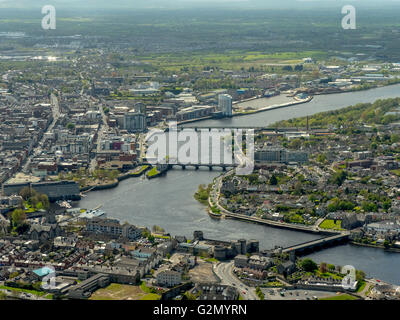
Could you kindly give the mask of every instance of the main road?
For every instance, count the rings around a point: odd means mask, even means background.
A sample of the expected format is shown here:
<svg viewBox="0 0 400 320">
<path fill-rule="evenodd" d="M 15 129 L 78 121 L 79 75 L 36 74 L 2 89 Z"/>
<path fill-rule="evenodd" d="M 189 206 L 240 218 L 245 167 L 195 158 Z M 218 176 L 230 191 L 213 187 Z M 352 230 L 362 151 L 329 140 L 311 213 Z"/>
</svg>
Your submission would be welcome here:
<svg viewBox="0 0 400 320">
<path fill-rule="evenodd" d="M 101 150 L 101 143 L 103 136 L 105 132 L 108 132 L 109 128 L 107 120 L 107 116 L 104 112 L 103 105 L 100 100 L 96 100 L 95 98 L 91 97 L 93 103 L 98 103 L 98 108 L 102 118 L 102 122 L 98 130 L 98 132 L 96 144 L 96 153 L 100 152 Z M 90 171 L 94 171 L 96 168 L 97 164 L 96 157 L 91 160 L 90 167 Z"/>
<path fill-rule="evenodd" d="M 213 265 L 213 269 L 215 273 L 220 279 L 222 284 L 228 285 L 236 287 L 242 297 L 246 300 L 257 300 L 259 299 L 255 292 L 255 289 L 244 284 L 233 274 L 233 270 L 234 266 L 233 261 L 226 263 L 221 262 Z"/>
<path fill-rule="evenodd" d="M 50 97 L 51 106 L 52 110 L 52 114 L 53 120 L 47 129 L 45 133 L 52 132 L 52 131 L 60 116 L 60 113 L 59 102 L 57 97 L 53 92 Z M 43 136 L 36 147 L 33 151 L 31 155 L 29 155 L 22 169 L 23 172 L 27 173 L 31 160 L 34 155 L 38 155 L 41 153 L 43 145 L 46 138 L 44 133 Z"/>
</svg>

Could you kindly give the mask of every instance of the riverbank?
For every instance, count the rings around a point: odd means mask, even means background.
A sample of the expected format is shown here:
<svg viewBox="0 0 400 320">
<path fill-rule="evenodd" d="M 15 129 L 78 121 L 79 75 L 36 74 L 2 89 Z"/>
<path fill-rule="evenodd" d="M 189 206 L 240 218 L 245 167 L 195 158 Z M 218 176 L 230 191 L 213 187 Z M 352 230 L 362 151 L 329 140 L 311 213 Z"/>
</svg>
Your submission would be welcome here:
<svg viewBox="0 0 400 320">
<path fill-rule="evenodd" d="M 305 99 L 299 99 L 295 101 L 290 102 L 278 105 L 275 105 L 269 106 L 255 110 L 250 111 L 243 113 L 235 113 L 232 115 L 233 117 L 250 115 L 262 112 L 278 109 L 303 104 L 312 101 L 313 97 L 314 96 L 310 96 Z"/>
<path fill-rule="evenodd" d="M 269 106 L 260 108 L 256 110 L 252 110 L 247 112 L 235 113 L 232 114 L 232 118 L 237 117 L 248 116 L 259 113 L 298 105 L 308 103 L 312 101 L 315 96 L 330 96 L 334 94 L 339 95 L 351 93 L 355 93 L 364 91 L 368 91 L 381 88 L 390 87 L 395 85 L 399 85 L 399 83 L 384 84 L 386 85 L 378 84 L 372 85 L 371 87 L 346 90 L 337 90 L 329 92 L 316 92 L 311 95 L 305 99 L 301 99 L 295 98 L 299 101 L 294 101 L 282 104 Z M 207 120 L 219 120 L 207 115 L 207 117 L 193 119 L 177 122 L 177 126 L 186 124 L 199 122 Z M 238 105 L 252 101 L 264 99 L 266 97 L 260 96 L 254 97 L 239 101 L 232 102 L 233 105 Z"/>
<path fill-rule="evenodd" d="M 297 99 L 296 101 L 292 101 L 287 103 L 277 105 L 273 105 L 245 112 L 241 112 L 239 113 L 237 112 L 232 114 L 232 117 L 248 116 L 249 115 L 256 114 L 262 112 L 293 106 L 310 102 L 313 98 L 313 96 L 310 96 L 305 99 Z M 177 122 L 177 126 L 181 125 L 198 122 L 200 121 L 216 119 L 211 116 L 206 116 L 208 117 L 205 117 L 193 119 Z M 248 99 L 245 100 L 247 101 L 241 101 L 236 104 L 238 104 L 256 100 L 265 98 L 261 96 L 259 96 Z"/>
<path fill-rule="evenodd" d="M 113 182 L 95 185 L 94 186 L 92 185 L 80 188 L 81 195 L 82 194 L 86 194 L 89 192 L 93 191 L 97 191 L 111 189 L 118 187 L 118 186 L 120 182 L 130 178 L 140 177 L 147 171 L 151 168 L 150 166 L 146 165 L 145 166 L 141 166 L 141 167 L 124 174 L 120 174 Z"/>
<path fill-rule="evenodd" d="M 274 105 L 261 108 L 256 110 L 252 110 L 247 112 L 235 113 L 232 114 L 232 117 L 237 117 L 255 114 L 262 112 L 293 106 L 310 102 L 313 100 L 313 96 L 326 96 L 334 94 L 342 94 L 356 92 L 366 91 L 374 89 L 387 87 L 397 85 L 400 83 L 391 83 L 389 84 L 375 84 L 367 88 L 361 88 L 346 90 L 337 90 L 329 92 L 316 92 L 311 95 L 305 99 L 301 99 L 294 97 L 297 101 L 294 101 L 278 105 Z M 177 123 L 177 125 L 182 125 L 206 120 L 210 120 L 214 119 L 211 115 L 206 117 L 200 118 L 182 121 Z M 260 95 L 258 96 L 246 99 L 240 101 L 236 101 L 231 104 L 236 105 L 248 102 L 258 100 L 266 98 Z"/>
<path fill-rule="evenodd" d="M 349 243 L 355 246 L 366 247 L 380 249 L 385 251 L 388 252 L 400 253 L 400 248 L 387 248 L 382 245 L 370 244 L 366 244 L 352 241 Z"/>
<path fill-rule="evenodd" d="M 260 95 L 246 99 L 240 100 L 241 101 L 236 101 L 232 102 L 232 105 L 236 105 L 242 103 L 251 101 L 256 100 L 264 97 L 261 95 Z"/>
<path fill-rule="evenodd" d="M 296 231 L 326 236 L 339 234 L 343 232 L 325 230 L 321 230 L 316 226 L 311 226 L 299 225 L 265 219 L 249 216 L 234 213 L 226 209 L 220 205 L 219 201 L 220 191 L 222 186 L 222 182 L 223 178 L 233 173 L 233 171 L 228 171 L 228 172 L 218 177 L 214 180 L 210 190 L 209 189 L 208 206 L 207 211 L 211 217 L 225 218 L 229 218 L 242 221 L 264 225 L 275 228 L 288 229 L 294 231 Z"/>
</svg>

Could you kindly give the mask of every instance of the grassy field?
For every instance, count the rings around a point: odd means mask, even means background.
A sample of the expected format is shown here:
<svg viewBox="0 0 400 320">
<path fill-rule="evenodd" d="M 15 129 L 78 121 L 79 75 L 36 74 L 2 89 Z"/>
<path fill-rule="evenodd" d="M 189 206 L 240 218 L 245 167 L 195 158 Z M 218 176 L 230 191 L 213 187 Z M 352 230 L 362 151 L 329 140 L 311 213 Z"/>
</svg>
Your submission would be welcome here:
<svg viewBox="0 0 400 320">
<path fill-rule="evenodd" d="M 16 288 L 5 286 L 0 286 L 0 289 L 4 289 L 9 290 L 14 292 L 18 292 L 29 293 L 37 296 L 42 297 L 49 299 L 52 299 L 54 295 L 50 294 L 45 293 L 47 292 L 42 291 L 30 290 L 28 289 Z"/>
<path fill-rule="evenodd" d="M 342 294 L 338 295 L 330 297 L 323 298 L 317 299 L 320 300 L 357 300 L 359 299 L 355 297 L 347 294 Z"/>
<path fill-rule="evenodd" d="M 147 292 L 149 290 L 143 290 L 142 286 L 124 285 L 113 283 L 107 287 L 102 289 L 97 290 L 90 298 L 90 300 L 160 300 L 160 295 Z"/>
<path fill-rule="evenodd" d="M 327 278 L 332 278 L 338 280 L 342 280 L 343 278 L 343 277 L 336 273 L 328 272 L 322 273 L 318 270 L 316 273 L 316 274 L 318 277 Z"/>
<path fill-rule="evenodd" d="M 357 292 L 362 292 L 366 286 L 366 282 L 365 281 L 361 281 L 361 282 L 358 287 L 357 290 Z"/>
<path fill-rule="evenodd" d="M 269 282 L 263 285 L 262 287 L 279 287 L 284 286 L 281 282 L 277 281 L 269 281 Z"/>
<path fill-rule="evenodd" d="M 325 229 L 337 230 L 339 231 L 344 230 L 341 227 L 341 222 L 340 220 L 336 220 L 336 224 L 333 219 L 325 219 L 319 226 L 320 228 Z"/>
<path fill-rule="evenodd" d="M 259 51 L 255 52 L 251 52 L 230 50 L 229 52 L 219 53 L 186 54 L 163 54 L 148 56 L 141 56 L 140 59 L 144 62 L 149 63 L 155 66 L 164 68 L 165 70 L 172 71 L 180 71 L 181 69 L 186 67 L 191 69 L 196 68 L 202 69 L 205 66 L 217 66 L 222 69 L 227 69 L 238 70 L 242 68 L 257 67 L 265 66 L 269 64 L 293 65 L 301 63 L 303 58 L 307 57 L 320 58 L 327 58 L 327 54 L 321 51 L 280 52 L 274 53 L 270 53 Z"/>
<path fill-rule="evenodd" d="M 390 172 L 398 176 L 400 176 L 400 169 L 396 169 L 394 170 L 390 170 Z"/>
</svg>

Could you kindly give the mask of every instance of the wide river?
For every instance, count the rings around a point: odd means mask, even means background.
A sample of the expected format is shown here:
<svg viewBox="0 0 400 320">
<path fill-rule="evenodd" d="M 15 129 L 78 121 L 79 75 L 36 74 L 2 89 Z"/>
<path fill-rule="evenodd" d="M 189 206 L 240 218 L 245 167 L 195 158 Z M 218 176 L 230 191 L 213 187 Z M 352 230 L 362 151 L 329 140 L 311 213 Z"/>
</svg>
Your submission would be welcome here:
<svg viewBox="0 0 400 320">
<path fill-rule="evenodd" d="M 195 230 L 202 230 L 207 238 L 226 240 L 233 240 L 242 238 L 259 240 L 261 249 L 272 248 L 276 245 L 286 247 L 318 237 L 314 235 L 300 232 L 291 231 L 231 220 L 214 220 L 207 215 L 205 208 L 194 199 L 193 195 L 197 189 L 199 184 L 208 184 L 221 172 L 204 170 L 181 170 L 177 169 L 168 172 L 165 177 L 148 180 L 134 178 L 123 181 L 117 188 L 110 190 L 91 192 L 79 202 L 79 206 L 86 208 L 94 208 L 101 205 L 103 210 L 107 212 L 109 217 L 114 217 L 119 219 L 123 222 L 127 221 L 136 225 L 150 227 L 157 225 L 174 235 L 184 235 L 190 238 Z M 357 92 L 317 96 L 309 103 L 299 105 L 226 120 L 208 120 L 194 123 L 190 126 L 219 126 L 223 125 L 228 127 L 243 126 L 266 126 L 276 121 L 313 114 L 319 112 L 337 109 L 363 102 L 373 102 L 378 99 L 400 97 L 400 84 L 386 87 Z M 349 264 L 365 271 L 369 276 L 400 285 L 400 254 L 388 253 L 378 249 L 345 245 L 314 253 L 310 256 L 318 262 L 323 261 L 339 265 Z M 265 107 L 269 103 L 267 99 L 246 102 L 253 107 L 255 103 Z"/>
</svg>

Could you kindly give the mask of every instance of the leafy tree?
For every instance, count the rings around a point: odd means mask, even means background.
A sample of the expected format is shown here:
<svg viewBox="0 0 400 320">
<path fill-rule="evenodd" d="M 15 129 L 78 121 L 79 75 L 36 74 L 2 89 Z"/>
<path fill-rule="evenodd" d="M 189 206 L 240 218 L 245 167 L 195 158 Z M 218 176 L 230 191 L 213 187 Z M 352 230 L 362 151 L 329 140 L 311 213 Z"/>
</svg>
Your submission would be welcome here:
<svg viewBox="0 0 400 320">
<path fill-rule="evenodd" d="M 326 155 L 324 154 L 320 154 L 322 153 L 318 154 L 317 159 L 316 157 L 317 162 L 319 162 L 323 164 L 326 163 L 327 159 Z"/>
<path fill-rule="evenodd" d="M 34 283 L 33 282 L 32 286 L 34 290 L 38 291 L 42 291 L 42 285 L 41 281 L 38 281 Z"/>
<path fill-rule="evenodd" d="M 367 212 L 377 212 L 378 210 L 378 206 L 373 202 L 363 201 L 362 204 L 362 209 Z"/>
<path fill-rule="evenodd" d="M 297 181 L 294 186 L 293 194 L 298 195 L 304 194 L 303 193 L 302 183 L 299 181 Z"/>
<path fill-rule="evenodd" d="M 330 182 L 339 186 L 341 186 L 346 179 L 347 177 L 347 172 L 344 170 L 340 170 L 331 176 Z"/>
<path fill-rule="evenodd" d="M 365 279 L 366 275 L 364 271 L 360 270 L 356 270 L 356 280 L 359 281 L 363 281 Z"/>
<path fill-rule="evenodd" d="M 325 273 L 329 270 L 328 269 L 327 263 L 323 262 L 321 263 L 320 264 L 319 269 L 321 273 Z"/>
<path fill-rule="evenodd" d="M 258 182 L 258 174 L 254 173 L 255 174 L 251 174 L 248 176 L 250 184 L 257 184 Z"/>
<path fill-rule="evenodd" d="M 400 135 L 396 134 L 392 134 L 391 137 L 391 143 L 395 143 L 400 142 Z"/>
<path fill-rule="evenodd" d="M 387 250 L 390 246 L 390 242 L 387 240 L 385 240 L 384 242 L 384 246 Z"/>
<path fill-rule="evenodd" d="M 293 71 L 293 70 L 292 66 L 288 65 L 290 66 L 286 66 L 282 67 L 282 70 L 285 71 Z"/>
<path fill-rule="evenodd" d="M 296 71 L 303 71 L 303 65 L 296 65 L 294 69 Z"/>
<path fill-rule="evenodd" d="M 44 209 L 48 210 L 50 207 L 50 202 L 47 195 L 45 194 L 40 194 L 39 196 L 38 194 L 38 199 L 41 204 L 42 204 L 43 208 Z"/>
<path fill-rule="evenodd" d="M 26 201 L 31 197 L 36 196 L 37 194 L 37 192 L 33 189 L 29 187 L 25 187 L 20 190 L 19 195 Z"/>
<path fill-rule="evenodd" d="M 165 230 L 159 226 L 155 225 L 152 227 L 152 231 L 156 233 L 161 233 L 165 232 Z"/>
<path fill-rule="evenodd" d="M 313 272 L 318 269 L 318 265 L 312 260 L 308 258 L 306 258 L 301 261 L 301 267 L 304 271 L 309 272 Z"/>
<path fill-rule="evenodd" d="M 260 300 L 264 300 L 265 298 L 265 297 L 261 290 L 259 286 L 257 286 L 255 291 L 257 295 L 260 299 Z"/>
<path fill-rule="evenodd" d="M 390 199 L 385 201 L 382 203 L 382 207 L 386 212 L 391 206 L 391 201 Z"/>
<path fill-rule="evenodd" d="M 301 139 L 293 139 L 288 145 L 288 147 L 294 149 L 298 149 L 300 148 L 302 143 Z"/>
<path fill-rule="evenodd" d="M 272 175 L 269 180 L 269 184 L 272 185 L 276 185 L 278 184 L 278 180 L 276 176 L 274 175 Z"/>
<path fill-rule="evenodd" d="M 14 227 L 16 228 L 20 226 L 24 223 L 26 219 L 26 215 L 24 211 L 25 210 L 19 209 L 15 209 L 12 214 L 12 222 Z"/>
</svg>

